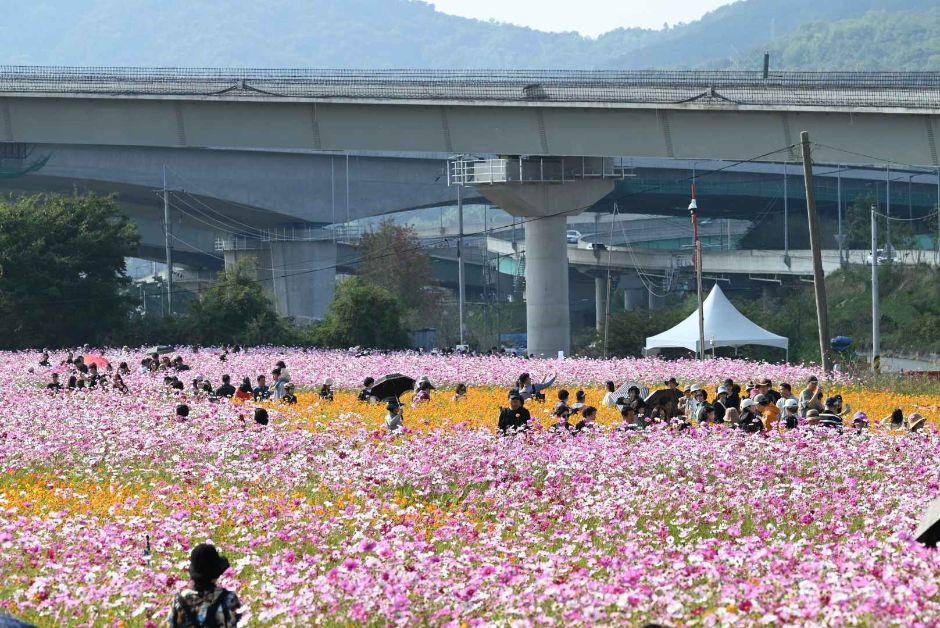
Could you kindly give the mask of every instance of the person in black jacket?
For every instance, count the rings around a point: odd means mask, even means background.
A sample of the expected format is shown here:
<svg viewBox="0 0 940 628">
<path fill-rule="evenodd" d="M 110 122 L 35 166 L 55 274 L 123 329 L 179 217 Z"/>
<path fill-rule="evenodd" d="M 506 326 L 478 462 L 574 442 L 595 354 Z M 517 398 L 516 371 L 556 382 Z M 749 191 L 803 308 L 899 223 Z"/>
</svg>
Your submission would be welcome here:
<svg viewBox="0 0 940 628">
<path fill-rule="evenodd" d="M 373 377 L 366 377 L 363 383 L 363 387 L 358 396 L 358 400 L 364 402 L 369 402 L 372 396 L 371 392 L 373 385 L 375 381 Z"/>
<path fill-rule="evenodd" d="M 765 427 L 760 417 L 756 412 L 756 402 L 752 399 L 748 398 L 741 401 L 741 416 L 736 426 L 745 432 L 750 434 L 762 432 Z"/>
<path fill-rule="evenodd" d="M 586 431 L 589 432 L 595 429 L 596 426 L 597 410 L 594 406 L 585 406 L 581 409 L 582 419 L 574 426 L 574 433 L 579 434 Z"/>
<path fill-rule="evenodd" d="M 225 373 L 222 377 L 222 385 L 217 388 L 216 392 L 216 396 L 230 398 L 236 393 L 236 388 L 230 384 L 230 375 Z"/>
<path fill-rule="evenodd" d="M 713 406 L 715 414 L 715 422 L 724 422 L 724 417 L 728 407 L 732 407 L 729 401 L 729 390 L 724 386 L 720 386 L 717 390 L 717 395 Z"/>
<path fill-rule="evenodd" d="M 838 413 L 836 409 L 838 403 L 838 399 L 834 397 L 828 397 L 825 402 L 824 411 L 819 416 L 819 425 L 837 429 L 841 431 L 844 425 L 843 419 Z"/>
<path fill-rule="evenodd" d="M 527 429 L 530 418 L 530 413 L 524 406 L 524 401 L 521 395 L 517 393 L 509 396 L 510 407 L 501 409 L 498 422 L 498 429 L 501 434 L 505 434 Z"/>
</svg>

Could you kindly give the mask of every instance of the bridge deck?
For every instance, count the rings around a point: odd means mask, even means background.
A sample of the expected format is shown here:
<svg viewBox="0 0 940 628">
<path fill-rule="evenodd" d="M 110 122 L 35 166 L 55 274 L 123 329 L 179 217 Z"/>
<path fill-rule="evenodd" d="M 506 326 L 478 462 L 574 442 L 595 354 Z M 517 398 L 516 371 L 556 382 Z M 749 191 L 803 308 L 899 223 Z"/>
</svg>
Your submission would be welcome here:
<svg viewBox="0 0 940 628">
<path fill-rule="evenodd" d="M 937 109 L 940 105 L 940 73 L 773 72 L 765 79 L 761 72 L 739 71 L 516 71 L 200 69 L 187 68 L 120 68 L 0 66 L 0 93 L 22 95 L 97 95 L 103 97 L 171 97 L 259 99 L 418 101 L 480 103 L 558 104 L 565 103 L 671 105 Z"/>
<path fill-rule="evenodd" d="M 703 252 L 703 269 L 706 273 L 725 274 L 809 276 L 813 275 L 811 251 L 807 250 L 791 250 L 788 264 L 782 251 L 760 250 L 705 250 Z M 623 247 L 613 247 L 609 250 L 599 251 L 584 248 L 568 246 L 569 264 L 583 268 L 591 268 L 638 269 L 646 271 L 663 272 L 692 268 L 692 251 L 684 252 L 649 249 L 631 249 Z M 936 252 L 916 250 L 898 250 L 898 264 L 912 265 L 921 264 L 938 265 Z M 839 254 L 838 250 L 822 250 L 823 272 L 830 274 L 840 268 Z M 495 238 L 488 238 L 487 247 L 491 252 L 501 255 L 507 255 L 513 252 L 512 243 Z M 848 250 L 848 262 L 854 264 L 865 264 L 871 251 L 862 250 Z M 520 252 L 525 250 L 524 244 L 518 244 Z"/>
</svg>

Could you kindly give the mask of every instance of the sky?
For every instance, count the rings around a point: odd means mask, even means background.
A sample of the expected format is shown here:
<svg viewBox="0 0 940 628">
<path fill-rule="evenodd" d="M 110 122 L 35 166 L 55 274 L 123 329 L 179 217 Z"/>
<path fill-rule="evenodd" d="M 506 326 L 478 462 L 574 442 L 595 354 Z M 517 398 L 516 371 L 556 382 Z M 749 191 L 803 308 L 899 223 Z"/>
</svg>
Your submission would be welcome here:
<svg viewBox="0 0 940 628">
<path fill-rule="evenodd" d="M 450 14 L 486 20 L 492 19 L 546 31 L 577 31 L 584 35 L 595 36 L 620 27 L 642 27 L 660 29 L 667 21 L 670 25 L 695 20 L 712 10 L 735 0 L 579 0 L 575 1 L 557 0 L 429 0 L 439 11 Z"/>
</svg>

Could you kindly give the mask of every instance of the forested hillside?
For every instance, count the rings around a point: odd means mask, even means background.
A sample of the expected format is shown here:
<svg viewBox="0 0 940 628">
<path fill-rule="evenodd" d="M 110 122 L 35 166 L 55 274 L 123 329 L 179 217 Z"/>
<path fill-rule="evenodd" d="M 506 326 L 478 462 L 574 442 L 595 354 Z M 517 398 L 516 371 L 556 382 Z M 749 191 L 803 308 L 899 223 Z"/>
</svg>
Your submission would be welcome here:
<svg viewBox="0 0 940 628">
<path fill-rule="evenodd" d="M 775 67 L 792 69 L 825 70 L 940 71 L 940 7 L 920 12 L 871 12 L 859 18 L 829 23 L 815 22 L 802 25 L 789 35 L 771 42 L 766 48 L 771 53 Z M 753 68 L 755 59 L 759 58 L 760 50 L 755 50 L 750 54 L 739 56 L 730 66 L 738 68 Z"/>
<path fill-rule="evenodd" d="M 690 23 L 654 30 L 616 28 L 595 39 L 572 33 L 546 33 L 506 24 L 462 18 L 436 12 L 432 5 L 415 0 L 225 0 L 31 0 L 5 12 L 0 23 L 0 64 L 368 68 L 621 69 L 658 68 L 759 68 L 763 50 L 771 50 L 775 69 L 940 69 L 940 14 L 935 0 L 739 0 Z"/>
</svg>

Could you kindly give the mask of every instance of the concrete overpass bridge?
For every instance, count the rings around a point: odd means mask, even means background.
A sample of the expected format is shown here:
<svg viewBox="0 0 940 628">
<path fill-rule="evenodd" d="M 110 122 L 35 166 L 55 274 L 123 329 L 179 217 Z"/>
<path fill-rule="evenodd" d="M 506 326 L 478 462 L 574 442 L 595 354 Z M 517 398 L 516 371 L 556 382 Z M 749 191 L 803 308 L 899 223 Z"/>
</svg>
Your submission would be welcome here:
<svg viewBox="0 0 940 628">
<path fill-rule="evenodd" d="M 936 139 L 940 102 L 940 74 L 688 72 L 397 72 L 109 69 L 0 67 L 0 141 L 41 144 L 228 149 L 380 151 L 546 156 L 562 160 L 562 181 L 459 179 L 513 215 L 540 218 L 525 225 L 529 249 L 527 275 L 530 349 L 548 354 L 569 347 L 564 229 L 566 217 L 616 196 L 617 177 L 606 175 L 605 163 L 613 155 L 695 159 L 716 158 L 753 161 L 797 160 L 794 147 L 801 129 L 812 133 L 816 162 L 843 163 L 887 162 L 940 166 Z M 575 158 L 601 165 L 602 176 L 576 175 Z M 566 182 L 565 158 L 571 171 Z"/>
</svg>

